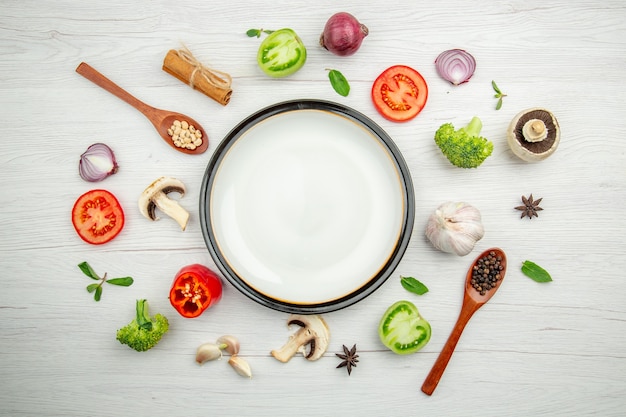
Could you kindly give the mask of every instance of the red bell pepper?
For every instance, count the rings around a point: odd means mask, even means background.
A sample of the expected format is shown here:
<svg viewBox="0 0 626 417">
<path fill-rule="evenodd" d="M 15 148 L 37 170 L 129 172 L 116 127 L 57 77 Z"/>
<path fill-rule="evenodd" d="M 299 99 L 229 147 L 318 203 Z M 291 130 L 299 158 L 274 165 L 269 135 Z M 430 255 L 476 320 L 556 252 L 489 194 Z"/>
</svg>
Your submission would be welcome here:
<svg viewBox="0 0 626 417">
<path fill-rule="evenodd" d="M 220 300 L 222 295 L 222 283 L 218 275 L 203 265 L 197 264 L 193 264 L 184 267 L 176 274 L 170 292 L 169 298 L 172 305 L 180 315 L 186 318 L 192 318 L 197 317 L 203 313 L 206 309 Z"/>
</svg>

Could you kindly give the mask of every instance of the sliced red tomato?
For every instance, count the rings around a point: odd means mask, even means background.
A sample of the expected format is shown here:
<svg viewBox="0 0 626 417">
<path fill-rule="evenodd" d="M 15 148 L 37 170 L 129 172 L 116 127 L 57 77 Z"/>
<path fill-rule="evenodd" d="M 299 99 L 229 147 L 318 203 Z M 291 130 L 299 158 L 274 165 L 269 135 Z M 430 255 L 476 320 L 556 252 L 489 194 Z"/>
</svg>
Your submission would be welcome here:
<svg viewBox="0 0 626 417">
<path fill-rule="evenodd" d="M 74 227 L 78 234 L 85 242 L 96 245 L 103 244 L 109 241 L 118 235 L 122 229 L 124 224 L 124 214 L 120 204 L 114 195 L 107 190 L 99 189 L 89 191 L 78 198 L 73 207 L 72 212 L 72 222 Z"/>
<path fill-rule="evenodd" d="M 375 81 L 372 87 L 372 99 L 375 106 L 382 116 L 389 120 L 397 122 L 404 122 L 412 119 L 418 115 L 426 104 L 428 93 L 428 88 L 426 82 L 419 72 L 407 66 L 401 65 L 396 65 L 387 69 L 380 74 Z"/>
</svg>

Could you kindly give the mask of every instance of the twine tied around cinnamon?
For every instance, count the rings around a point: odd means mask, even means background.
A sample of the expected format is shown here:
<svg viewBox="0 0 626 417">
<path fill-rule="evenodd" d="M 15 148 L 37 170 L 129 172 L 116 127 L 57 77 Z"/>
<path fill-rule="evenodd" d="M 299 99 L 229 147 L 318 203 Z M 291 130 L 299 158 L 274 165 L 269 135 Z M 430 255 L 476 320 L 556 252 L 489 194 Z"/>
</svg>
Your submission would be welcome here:
<svg viewBox="0 0 626 417">
<path fill-rule="evenodd" d="M 232 81 L 232 79 L 230 75 L 224 72 L 209 68 L 205 66 L 195 58 L 191 52 L 185 47 L 176 51 L 180 58 L 194 67 L 194 69 L 190 76 L 189 81 L 190 87 L 194 88 L 195 79 L 198 75 L 202 77 L 210 84 L 218 88 L 230 88 Z"/>
<path fill-rule="evenodd" d="M 224 106 L 229 102 L 232 91 L 231 87 L 232 79 L 230 75 L 224 72 L 209 68 L 199 62 L 187 48 L 184 47 L 178 50 L 170 50 L 164 59 L 163 70 L 174 76 L 183 82 L 189 85 L 192 89 L 196 89 L 217 101 Z"/>
</svg>

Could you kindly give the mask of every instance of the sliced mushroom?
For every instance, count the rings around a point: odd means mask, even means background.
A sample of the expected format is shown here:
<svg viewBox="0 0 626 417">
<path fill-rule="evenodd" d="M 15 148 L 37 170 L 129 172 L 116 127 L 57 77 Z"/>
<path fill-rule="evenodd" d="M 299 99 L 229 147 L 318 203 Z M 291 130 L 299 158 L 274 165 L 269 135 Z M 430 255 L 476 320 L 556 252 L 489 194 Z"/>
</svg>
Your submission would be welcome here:
<svg viewBox="0 0 626 417">
<path fill-rule="evenodd" d="M 271 353 L 276 359 L 282 362 L 288 362 L 297 352 L 301 352 L 307 360 L 314 361 L 322 357 L 328 347 L 330 336 L 328 326 L 321 316 L 317 315 L 304 315 L 292 314 L 288 320 L 288 327 L 294 324 L 300 326 L 297 332 L 292 335 L 284 346 L 277 350 L 272 350 Z M 305 350 L 308 345 L 308 351 Z"/>
<path fill-rule="evenodd" d="M 139 198 L 139 207 L 143 216 L 153 221 L 159 220 L 155 212 L 157 208 L 167 215 L 175 220 L 181 227 L 184 232 L 189 218 L 189 213 L 174 200 L 169 198 L 168 194 L 172 192 L 176 192 L 183 196 L 186 190 L 185 186 L 180 180 L 169 177 L 160 177 L 147 187 Z"/>
<path fill-rule="evenodd" d="M 516 115 L 509 125 L 507 132 L 508 143 L 511 149 L 516 156 L 528 162 L 535 162 L 540 161 L 548 157 L 557 149 L 560 139 L 560 129 L 557 121 L 554 115 L 549 111 L 545 109 L 537 107 L 528 109 L 521 112 Z"/>
</svg>

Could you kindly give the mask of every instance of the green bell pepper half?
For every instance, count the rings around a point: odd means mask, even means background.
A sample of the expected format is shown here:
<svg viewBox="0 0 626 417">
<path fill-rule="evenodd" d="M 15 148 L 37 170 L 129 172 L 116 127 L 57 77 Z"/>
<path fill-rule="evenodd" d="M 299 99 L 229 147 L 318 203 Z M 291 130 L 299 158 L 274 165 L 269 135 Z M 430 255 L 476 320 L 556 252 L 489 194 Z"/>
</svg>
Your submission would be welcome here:
<svg viewBox="0 0 626 417">
<path fill-rule="evenodd" d="M 266 37 L 262 42 L 259 48 L 257 56 L 257 61 L 260 68 L 268 75 L 276 78 L 285 77 L 294 73 L 300 69 L 305 63 L 307 56 L 306 49 L 302 41 L 292 29 L 284 28 L 273 32 Z"/>
<path fill-rule="evenodd" d="M 417 352 L 421 349 L 429 342 L 431 335 L 431 325 L 420 315 L 416 306 L 412 303 L 408 301 L 403 300 L 395 303 L 387 309 L 381 319 L 378 330 L 379 336 L 382 343 L 393 352 L 397 354 L 409 354 Z"/>
</svg>

